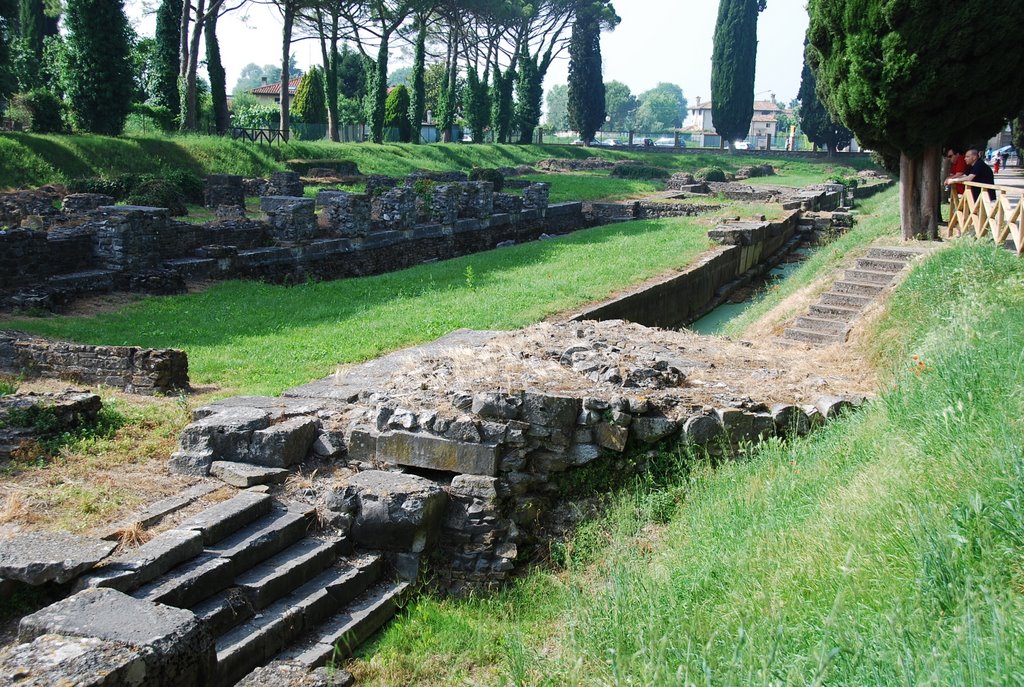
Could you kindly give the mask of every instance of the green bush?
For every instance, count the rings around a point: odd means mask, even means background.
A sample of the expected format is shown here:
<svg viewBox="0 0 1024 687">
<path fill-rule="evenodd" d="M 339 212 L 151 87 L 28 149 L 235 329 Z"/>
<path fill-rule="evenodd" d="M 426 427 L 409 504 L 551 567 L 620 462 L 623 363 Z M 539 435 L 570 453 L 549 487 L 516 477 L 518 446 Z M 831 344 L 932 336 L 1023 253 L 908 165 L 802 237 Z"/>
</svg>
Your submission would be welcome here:
<svg viewBox="0 0 1024 687">
<path fill-rule="evenodd" d="M 708 182 L 726 182 L 726 177 L 725 172 L 720 167 L 714 166 L 700 168 L 694 175 L 696 180 Z"/>
<path fill-rule="evenodd" d="M 618 178 L 633 179 L 663 179 L 668 178 L 671 174 L 669 171 L 663 168 L 650 165 L 640 164 L 619 164 L 611 171 L 610 176 Z"/>
<path fill-rule="evenodd" d="M 177 117 L 168 107 L 159 105 L 154 105 L 146 103 L 136 103 L 132 105 L 131 116 L 140 121 L 146 120 L 151 121 L 154 127 L 164 132 L 171 132 L 177 129 Z"/>
<path fill-rule="evenodd" d="M 500 192 L 504 189 L 505 178 L 503 173 L 496 169 L 477 167 L 473 167 L 469 175 L 469 181 L 488 181 L 492 183 L 494 192 Z"/>
<path fill-rule="evenodd" d="M 30 119 L 29 129 L 35 133 L 63 133 L 67 131 L 64 114 L 64 104 L 53 93 L 44 88 L 36 88 L 17 97 L 19 103 L 27 113 Z"/>
<path fill-rule="evenodd" d="M 163 179 L 150 179 L 138 185 L 131 195 L 127 197 L 126 202 L 131 205 L 136 205 L 167 208 L 172 216 L 183 216 L 188 214 L 179 188 L 173 182 Z"/>
<path fill-rule="evenodd" d="M 840 175 L 841 174 L 836 174 L 828 177 L 828 181 L 835 183 L 841 184 L 848 189 L 855 189 L 859 186 L 859 181 L 857 177 Z"/>
<path fill-rule="evenodd" d="M 138 175 L 125 173 L 116 175 L 112 177 L 85 177 L 73 179 L 67 184 L 68 190 L 75 193 L 92 193 L 109 195 L 118 200 L 123 200 L 132 193 L 138 181 Z"/>
</svg>

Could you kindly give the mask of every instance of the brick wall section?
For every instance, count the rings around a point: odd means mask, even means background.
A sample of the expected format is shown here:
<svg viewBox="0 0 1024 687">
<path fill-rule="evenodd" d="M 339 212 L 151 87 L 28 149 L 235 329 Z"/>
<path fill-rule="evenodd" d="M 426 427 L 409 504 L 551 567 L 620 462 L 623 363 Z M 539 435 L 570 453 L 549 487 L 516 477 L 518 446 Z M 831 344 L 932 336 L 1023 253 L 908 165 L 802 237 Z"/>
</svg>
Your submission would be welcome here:
<svg viewBox="0 0 1024 687">
<path fill-rule="evenodd" d="M 99 346 L 51 340 L 11 330 L 0 330 L 0 371 L 10 375 L 64 379 L 90 384 L 101 384 L 139 394 L 169 393 L 189 388 L 187 353 L 173 349 L 144 349 L 135 347 Z"/>
</svg>

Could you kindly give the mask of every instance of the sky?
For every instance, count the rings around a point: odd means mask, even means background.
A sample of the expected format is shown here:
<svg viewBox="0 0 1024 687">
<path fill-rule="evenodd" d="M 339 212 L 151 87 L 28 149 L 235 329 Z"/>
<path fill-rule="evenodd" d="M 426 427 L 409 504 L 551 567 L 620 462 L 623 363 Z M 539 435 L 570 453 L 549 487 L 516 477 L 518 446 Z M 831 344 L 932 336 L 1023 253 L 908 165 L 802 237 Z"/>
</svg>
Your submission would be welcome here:
<svg viewBox="0 0 1024 687">
<path fill-rule="evenodd" d="M 712 41 L 718 6 L 718 0 L 615 0 L 614 5 L 622 21 L 614 31 L 603 34 L 601 43 L 605 81 L 617 80 L 628 85 L 634 94 L 639 94 L 661 82 L 678 83 L 691 105 L 698 97 L 709 100 Z M 805 0 L 768 0 L 766 9 L 759 17 L 757 66 L 755 82 L 755 99 L 768 99 L 773 92 L 780 101 L 788 102 L 797 96 L 801 74 L 803 40 L 808 21 Z M 223 16 L 217 24 L 229 92 L 234 85 L 242 68 L 249 63 L 263 64 L 279 63 L 281 18 L 276 9 L 267 5 L 250 4 L 248 8 Z M 143 3 L 129 0 L 126 9 L 141 35 L 153 35 L 155 23 L 151 8 L 147 11 Z M 300 69 L 319 63 L 319 47 L 315 41 L 305 40 L 292 45 Z M 568 61 L 564 55 L 551 66 L 544 84 L 545 92 L 554 85 L 566 83 Z M 403 65 L 396 55 L 389 66 L 393 69 Z"/>
</svg>

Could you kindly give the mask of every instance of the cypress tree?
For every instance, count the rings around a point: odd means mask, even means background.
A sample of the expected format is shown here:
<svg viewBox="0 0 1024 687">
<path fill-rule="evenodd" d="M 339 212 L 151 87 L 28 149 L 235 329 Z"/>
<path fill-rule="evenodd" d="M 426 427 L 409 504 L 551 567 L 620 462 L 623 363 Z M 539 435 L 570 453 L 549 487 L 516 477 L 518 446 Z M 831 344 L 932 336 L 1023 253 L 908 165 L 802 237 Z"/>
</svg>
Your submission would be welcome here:
<svg viewBox="0 0 1024 687">
<path fill-rule="evenodd" d="M 532 144 L 534 131 L 538 125 L 540 120 L 543 95 L 542 76 L 539 70 L 537 59 L 529 55 L 524 47 L 519 59 L 519 70 L 516 85 L 516 98 L 515 115 L 520 134 L 520 144 Z"/>
<path fill-rule="evenodd" d="M 85 131 L 110 135 L 120 134 L 131 105 L 132 81 L 129 42 L 129 28 L 121 0 L 67 0 L 65 22 L 68 31 L 67 44 L 68 66 L 68 97 L 77 125 Z"/>
<path fill-rule="evenodd" d="M 220 134 L 227 132 L 230 122 L 230 117 L 227 104 L 225 71 L 221 61 L 219 43 L 216 32 L 218 16 L 214 13 L 207 21 L 204 27 L 204 31 L 207 59 L 207 65 L 215 122 L 216 131 Z"/>
<path fill-rule="evenodd" d="M 20 90 L 26 91 L 45 86 L 44 72 L 42 68 L 44 40 L 47 36 L 58 35 L 58 21 L 56 17 L 47 17 L 43 0 L 19 0 L 18 5 L 18 25 L 19 35 L 17 51 L 17 72 Z"/>
<path fill-rule="evenodd" d="M 849 129 L 836 122 L 817 96 L 816 89 L 816 79 L 806 60 L 805 55 L 800 88 L 798 95 L 800 102 L 800 124 L 803 131 L 812 142 L 820 146 L 826 147 L 831 155 L 839 148 L 845 147 L 850 142 L 852 135 Z"/>
<path fill-rule="evenodd" d="M 412 142 L 417 144 L 421 142 L 420 128 L 424 120 L 426 111 L 425 66 L 426 23 L 423 17 L 419 17 L 417 39 L 415 44 L 410 101 L 409 119 L 413 130 Z"/>
<path fill-rule="evenodd" d="M 817 92 L 829 110 L 868 148 L 899 160 L 902 235 L 906 239 L 936 236 L 941 188 L 941 149 L 944 144 L 972 145 L 992 135 L 1024 107 L 1024 48 L 1017 34 L 1024 21 L 1024 2 L 1017 0 L 953 3 L 931 0 L 895 3 L 888 0 L 810 0 L 807 59 L 817 79 Z"/>
<path fill-rule="evenodd" d="M 753 103 L 755 68 L 757 45 L 757 14 L 759 9 L 758 0 L 721 0 L 713 41 L 711 86 L 712 108 L 712 119 L 716 130 L 729 145 L 731 151 L 733 141 L 747 136 L 753 115 Z"/>
<path fill-rule="evenodd" d="M 16 81 L 11 58 L 11 43 L 13 39 L 13 30 L 15 7 L 12 0 L 0 0 L 0 115 L 6 111 L 8 99 L 14 92 L 16 88 Z"/>
<path fill-rule="evenodd" d="M 579 133 L 581 138 L 588 144 L 605 120 L 605 92 L 603 79 L 600 46 L 601 13 L 600 6 L 594 3 L 586 3 L 578 8 L 569 44 L 568 103 L 569 125 Z"/>
<path fill-rule="evenodd" d="M 398 85 L 390 92 L 385 103 L 385 127 L 397 129 L 399 142 L 409 142 L 411 135 L 411 128 L 408 115 L 410 107 L 410 101 L 408 89 L 403 85 Z"/>
<path fill-rule="evenodd" d="M 162 0 L 157 12 L 155 33 L 156 47 L 154 64 L 155 90 L 153 97 L 156 104 L 166 107 L 177 117 L 180 113 L 180 98 L 178 90 L 178 79 L 180 68 L 180 28 L 182 8 L 182 0 Z"/>
<path fill-rule="evenodd" d="M 492 126 L 496 141 L 500 143 L 507 143 L 511 134 L 513 113 L 512 98 L 512 91 L 514 83 L 514 73 L 510 67 L 503 75 L 495 64 L 491 92 Z"/>
<path fill-rule="evenodd" d="M 467 69 L 467 78 L 465 92 L 465 116 L 471 132 L 473 143 L 483 143 L 485 130 L 489 123 L 491 112 L 491 106 L 488 86 L 486 80 L 481 81 L 474 66 Z"/>
<path fill-rule="evenodd" d="M 325 93 L 325 80 L 323 68 L 314 65 L 303 77 L 296 90 L 292 111 L 307 124 L 317 124 L 326 122 L 327 116 L 327 109 Z"/>
</svg>

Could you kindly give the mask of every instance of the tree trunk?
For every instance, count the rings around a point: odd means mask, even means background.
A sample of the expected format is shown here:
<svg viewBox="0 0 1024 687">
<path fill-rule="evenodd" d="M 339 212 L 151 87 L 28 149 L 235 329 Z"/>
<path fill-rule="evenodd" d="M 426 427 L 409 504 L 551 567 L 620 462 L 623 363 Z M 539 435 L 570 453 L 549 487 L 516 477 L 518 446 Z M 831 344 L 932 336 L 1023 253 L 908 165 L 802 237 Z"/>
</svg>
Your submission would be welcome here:
<svg viewBox="0 0 1024 687">
<path fill-rule="evenodd" d="M 199 56 L 199 39 L 203 31 L 205 10 L 205 0 L 197 0 L 195 11 L 196 15 L 196 20 L 192 26 L 191 35 L 183 39 L 183 46 L 187 46 L 187 55 L 184 64 L 184 85 L 182 97 L 181 130 L 186 131 L 196 131 L 198 127 L 198 112 L 197 75 Z M 190 4 L 186 1 L 183 5 L 183 15 L 189 11 Z M 188 25 L 183 19 L 183 27 Z"/>
<path fill-rule="evenodd" d="M 328 122 L 328 139 L 333 142 L 339 142 L 338 102 L 339 98 L 338 87 L 338 67 L 337 54 L 338 32 L 338 17 L 336 13 L 331 19 L 331 27 L 329 33 L 323 30 L 324 24 L 319 9 L 318 12 L 320 33 L 319 38 L 326 81 L 325 88 Z"/>
<path fill-rule="evenodd" d="M 936 239 L 939 217 L 937 212 L 941 190 L 940 165 L 940 151 L 936 148 L 930 148 L 912 158 L 905 151 L 900 153 L 900 203 L 901 231 L 903 240 L 932 240 Z"/>
<path fill-rule="evenodd" d="M 289 109 L 290 55 L 290 48 L 295 10 L 295 5 L 290 1 L 286 1 L 282 7 L 284 24 L 282 38 L 282 69 L 281 74 L 280 121 L 279 127 L 285 140 L 289 140 Z"/>
<path fill-rule="evenodd" d="M 222 135 L 227 132 L 230 122 L 230 116 L 228 108 L 226 92 L 225 74 L 220 55 L 219 42 L 216 34 L 218 17 L 215 12 L 207 21 L 204 32 L 207 54 L 207 67 L 213 104 L 215 124 L 217 133 Z"/>
</svg>

